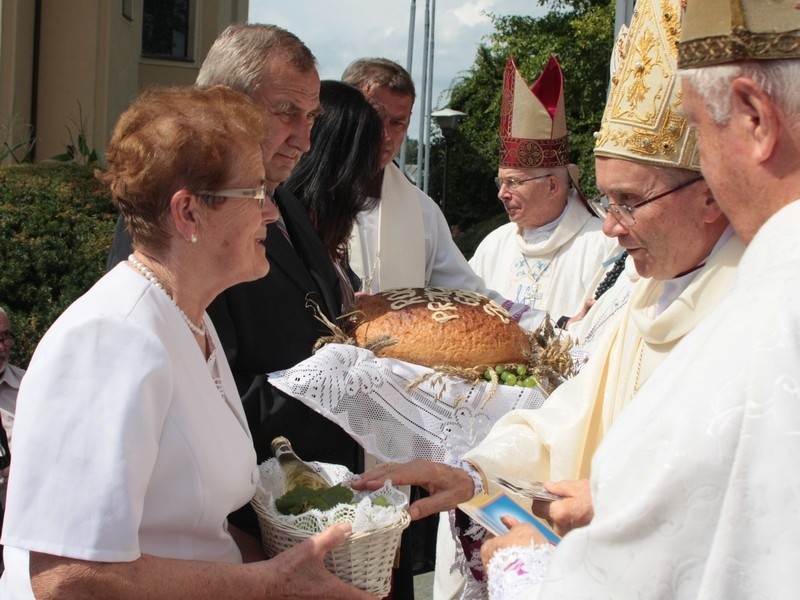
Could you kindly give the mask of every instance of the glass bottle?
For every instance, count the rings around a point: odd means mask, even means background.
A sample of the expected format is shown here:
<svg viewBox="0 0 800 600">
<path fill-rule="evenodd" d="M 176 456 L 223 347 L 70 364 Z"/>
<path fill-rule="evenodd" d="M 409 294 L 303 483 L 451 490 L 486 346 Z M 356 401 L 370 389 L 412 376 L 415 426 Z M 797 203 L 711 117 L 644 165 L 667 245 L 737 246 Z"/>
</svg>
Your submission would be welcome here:
<svg viewBox="0 0 800 600">
<path fill-rule="evenodd" d="M 285 487 L 284 492 L 288 492 L 296 487 L 302 486 L 312 489 L 323 489 L 330 488 L 331 484 L 326 480 L 324 476 L 318 473 L 295 454 L 289 441 L 284 437 L 275 437 L 271 443 L 272 451 L 279 463 L 284 476 Z"/>
</svg>

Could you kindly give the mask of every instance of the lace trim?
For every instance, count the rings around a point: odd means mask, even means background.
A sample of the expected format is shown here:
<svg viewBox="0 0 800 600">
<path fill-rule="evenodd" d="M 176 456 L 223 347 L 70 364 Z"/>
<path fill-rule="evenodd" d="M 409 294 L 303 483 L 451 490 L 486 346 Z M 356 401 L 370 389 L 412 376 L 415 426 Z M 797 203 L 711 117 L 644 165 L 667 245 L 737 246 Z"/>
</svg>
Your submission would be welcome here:
<svg viewBox="0 0 800 600">
<path fill-rule="evenodd" d="M 612 305 L 605 307 L 603 313 L 599 316 L 594 324 L 583 340 L 583 344 L 588 344 L 594 339 L 597 334 L 605 331 L 605 325 L 617 312 L 627 304 L 630 296 L 630 290 L 626 290 L 622 296 L 614 301 Z"/>
<path fill-rule="evenodd" d="M 464 576 L 465 584 L 460 600 L 485 600 L 487 592 L 486 582 L 483 576 L 483 568 L 480 553 L 481 546 L 487 537 L 488 533 L 485 529 L 471 520 L 462 511 L 450 510 L 448 516 L 453 537 L 457 540 L 456 546 L 455 567 Z M 474 486 L 474 496 L 485 491 L 481 474 L 473 465 L 468 462 L 460 460 L 450 460 L 447 464 L 452 467 L 463 470 L 472 478 Z"/>
<path fill-rule="evenodd" d="M 469 462 L 458 459 L 450 459 L 445 462 L 448 466 L 465 471 L 473 479 L 474 487 L 473 496 L 484 492 L 483 480 L 479 471 Z"/>
<path fill-rule="evenodd" d="M 530 599 L 546 573 L 555 547 L 549 544 L 543 545 L 532 544 L 526 547 L 518 546 L 512 546 L 498 550 L 491 559 L 488 569 L 488 591 L 490 600 L 501 600 Z"/>
<path fill-rule="evenodd" d="M 484 528 L 470 519 L 465 513 L 458 510 L 454 516 L 454 528 L 458 535 L 462 551 L 464 556 L 463 563 L 467 571 L 464 590 L 461 600 L 483 599 L 487 598 L 487 580 L 480 554 L 482 545 L 490 536 L 489 532 Z"/>
<path fill-rule="evenodd" d="M 482 566 L 479 553 L 472 552 L 468 561 L 463 547 L 464 539 L 461 535 L 457 520 L 457 511 L 452 510 L 447 513 L 450 527 L 455 543 L 455 552 L 454 563 L 450 567 L 450 573 L 459 572 L 463 578 L 464 586 L 458 600 L 486 600 L 488 592 L 485 580 L 482 578 L 478 580 L 473 575 L 473 569 L 478 569 L 482 574 Z M 481 529 L 478 533 L 482 535 L 486 531 Z M 478 551 L 481 545 L 477 545 Z"/>
</svg>

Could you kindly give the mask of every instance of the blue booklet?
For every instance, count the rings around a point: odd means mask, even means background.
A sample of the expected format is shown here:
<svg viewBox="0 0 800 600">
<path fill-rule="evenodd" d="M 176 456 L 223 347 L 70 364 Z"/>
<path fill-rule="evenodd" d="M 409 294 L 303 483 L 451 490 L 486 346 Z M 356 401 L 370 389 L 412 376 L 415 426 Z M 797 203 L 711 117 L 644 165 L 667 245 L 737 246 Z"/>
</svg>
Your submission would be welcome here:
<svg viewBox="0 0 800 600">
<path fill-rule="evenodd" d="M 543 521 L 533 515 L 513 499 L 503 492 L 499 492 L 491 496 L 485 493 L 477 495 L 467 502 L 460 504 L 459 508 L 474 520 L 496 536 L 507 534 L 509 530 L 501 521 L 502 516 L 511 516 L 524 523 L 529 523 L 536 527 L 546 540 L 555 545 L 562 539 Z"/>
</svg>

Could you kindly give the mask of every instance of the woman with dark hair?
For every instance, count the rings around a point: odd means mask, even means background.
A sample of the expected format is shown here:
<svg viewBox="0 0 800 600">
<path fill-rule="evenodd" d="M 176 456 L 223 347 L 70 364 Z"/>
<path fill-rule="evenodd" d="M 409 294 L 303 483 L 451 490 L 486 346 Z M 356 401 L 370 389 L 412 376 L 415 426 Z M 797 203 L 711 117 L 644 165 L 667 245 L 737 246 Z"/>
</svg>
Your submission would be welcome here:
<svg viewBox="0 0 800 600">
<path fill-rule="evenodd" d="M 285 184 L 306 206 L 316 230 L 328 250 L 342 282 L 342 306 L 345 311 L 352 305 L 354 299 L 353 282 L 358 280 L 349 268 L 348 241 L 359 212 L 374 209 L 379 200 L 382 173 L 380 165 L 381 146 L 383 142 L 382 123 L 377 112 L 356 87 L 338 81 L 326 80 L 321 82 L 320 101 L 325 113 L 316 119 L 311 132 L 311 149 L 302 158 Z"/>
</svg>

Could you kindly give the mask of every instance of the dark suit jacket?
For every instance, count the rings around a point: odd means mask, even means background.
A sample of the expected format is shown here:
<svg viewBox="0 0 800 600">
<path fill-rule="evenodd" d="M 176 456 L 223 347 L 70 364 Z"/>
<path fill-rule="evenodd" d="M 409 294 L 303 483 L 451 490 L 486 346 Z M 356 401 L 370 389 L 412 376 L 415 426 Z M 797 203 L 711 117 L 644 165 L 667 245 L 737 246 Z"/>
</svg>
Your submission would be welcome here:
<svg viewBox="0 0 800 600">
<path fill-rule="evenodd" d="M 314 301 L 331 321 L 339 316 L 340 296 L 339 281 L 330 258 L 300 201 L 282 185 L 276 191 L 277 203 L 292 242 L 288 241 L 275 223 L 268 225 L 266 249 L 271 268 L 266 277 L 229 288 L 214 300 L 208 309 L 237 383 L 248 420 L 259 462 L 271 457 L 270 440 L 279 435 L 287 436 L 300 458 L 346 465 L 352 472 L 360 472 L 362 467 L 361 449 L 344 430 L 307 407 L 299 401 L 281 394 L 266 382 L 266 373 L 288 368 L 309 357 L 317 338 L 330 334 L 317 319 L 309 301 Z M 130 238 L 120 217 L 107 263 L 109 270 L 132 252 Z"/>
<path fill-rule="evenodd" d="M 109 271 L 119 263 L 127 259 L 132 251 L 132 244 L 130 236 L 127 231 L 122 216 L 119 216 L 116 223 L 115 228 L 114 235 L 107 259 L 106 270 Z"/>
<path fill-rule="evenodd" d="M 281 185 L 276 191 L 276 199 L 292 243 L 288 241 L 275 223 L 268 226 L 266 246 L 271 269 L 265 278 L 228 288 L 207 309 L 218 332 L 241 394 L 260 462 L 270 456 L 269 443 L 275 436 L 284 435 L 289 439 L 298 455 L 304 459 L 343 464 L 356 473 L 361 466 L 359 446 L 339 427 L 292 398 L 280 394 L 265 382 L 266 373 L 291 367 L 310 356 L 314 343 L 321 337 L 330 333 L 316 317 L 310 301 L 315 302 L 329 320 L 339 316 L 340 296 L 339 281 L 330 258 L 300 201 Z"/>
</svg>

